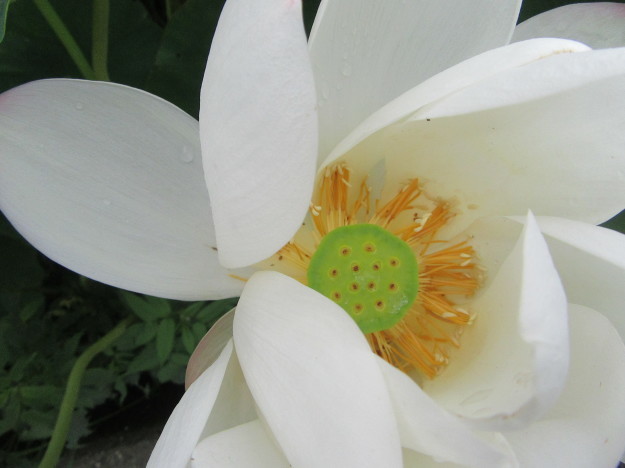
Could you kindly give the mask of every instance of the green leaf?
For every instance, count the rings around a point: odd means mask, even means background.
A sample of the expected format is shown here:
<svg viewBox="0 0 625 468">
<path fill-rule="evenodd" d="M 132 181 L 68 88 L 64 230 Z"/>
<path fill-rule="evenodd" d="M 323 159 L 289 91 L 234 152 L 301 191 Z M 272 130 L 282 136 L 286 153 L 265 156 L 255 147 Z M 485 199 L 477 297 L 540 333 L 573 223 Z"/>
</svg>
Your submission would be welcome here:
<svg viewBox="0 0 625 468">
<path fill-rule="evenodd" d="M 156 338 L 156 343 L 157 355 L 160 362 L 164 363 L 170 355 L 173 349 L 175 334 L 175 322 L 171 319 L 164 319 L 159 323 Z"/>
<path fill-rule="evenodd" d="M 51 385 L 28 385 L 19 387 L 19 393 L 23 404 L 35 408 L 43 409 L 47 407 L 55 407 L 60 404 L 61 399 L 63 395 L 63 390 L 59 387 Z"/>
<path fill-rule="evenodd" d="M 186 351 L 190 354 L 193 352 L 197 343 L 196 338 L 192 331 L 186 326 L 183 326 L 181 330 L 182 343 Z"/>
<path fill-rule="evenodd" d="M 153 340 L 156 336 L 158 328 L 158 324 L 153 322 L 149 323 L 139 324 L 143 327 L 141 331 L 137 334 L 136 339 L 136 345 L 142 346 Z"/>
<path fill-rule="evenodd" d="M 199 342 L 206 333 L 208 331 L 208 327 L 200 322 L 197 322 L 192 325 L 192 331 L 196 338 L 196 341 Z"/>
<path fill-rule="evenodd" d="M 37 297 L 24 305 L 20 311 L 19 315 L 21 320 L 25 323 L 29 321 L 35 315 L 42 310 L 43 306 L 43 297 Z"/>
<path fill-rule="evenodd" d="M 159 362 L 156 354 L 156 350 L 155 345 L 151 345 L 144 348 L 130 363 L 127 368 L 125 375 L 130 375 L 140 373 L 140 372 L 152 370 L 159 367 Z"/>
<path fill-rule="evenodd" d="M 602 225 L 604 227 L 623 233 L 625 233 L 625 210 L 613 218 Z"/>
<path fill-rule="evenodd" d="M 7 18 L 8 11 L 8 7 L 11 0 L 0 0 L 0 44 L 4 38 Z"/>
<path fill-rule="evenodd" d="M 119 293 L 122 299 L 128 306 L 139 318 L 145 322 L 155 321 L 158 317 L 155 310 L 150 306 L 146 300 L 135 294 L 126 291 L 120 290 Z"/>
<path fill-rule="evenodd" d="M 208 325 L 212 325 L 213 323 L 227 312 L 236 306 L 237 300 L 236 298 L 232 299 L 226 299 L 213 302 L 207 305 L 197 314 L 196 319 Z"/>
<path fill-rule="evenodd" d="M 205 302 L 194 302 L 180 311 L 179 313 L 181 317 L 186 318 L 190 318 L 194 316 L 205 306 Z"/>
<path fill-rule="evenodd" d="M 171 315 L 171 305 L 168 300 L 151 296 L 145 296 L 145 301 L 149 304 L 152 309 L 152 312 L 159 318 L 163 318 L 167 317 Z"/>
<path fill-rule="evenodd" d="M 199 93 L 209 50 L 213 35 L 222 6 L 222 2 L 208 2 L 204 0 L 189 0 L 172 16 L 165 29 L 160 48 L 156 56 L 156 60 L 148 78 L 146 89 L 177 105 L 191 115 L 197 118 L 199 110 Z"/>
</svg>

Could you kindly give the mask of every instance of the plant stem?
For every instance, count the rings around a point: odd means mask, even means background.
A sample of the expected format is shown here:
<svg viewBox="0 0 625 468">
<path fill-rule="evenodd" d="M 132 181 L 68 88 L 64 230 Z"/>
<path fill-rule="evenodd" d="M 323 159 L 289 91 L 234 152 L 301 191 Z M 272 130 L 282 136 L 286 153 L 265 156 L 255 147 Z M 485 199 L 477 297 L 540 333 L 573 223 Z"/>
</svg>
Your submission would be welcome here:
<svg viewBox="0 0 625 468">
<path fill-rule="evenodd" d="M 34 0 L 35 4 L 67 51 L 84 78 L 92 80 L 95 79 L 95 74 L 77 43 L 65 25 L 48 0 Z"/>
<path fill-rule="evenodd" d="M 103 81 L 110 81 L 107 66 L 108 44 L 108 37 L 109 19 L 110 5 L 109 0 L 94 0 L 93 5 L 92 26 L 92 64 L 96 79 Z"/>
<path fill-rule="evenodd" d="M 73 366 L 69 376 L 57 419 L 52 435 L 43 458 L 40 463 L 39 468 L 54 468 L 57 464 L 65 444 L 70 427 L 83 376 L 87 367 L 93 358 L 109 346 L 123 334 L 130 323 L 135 319 L 128 317 L 119 324 L 102 338 L 87 348 L 78 358 Z"/>
</svg>

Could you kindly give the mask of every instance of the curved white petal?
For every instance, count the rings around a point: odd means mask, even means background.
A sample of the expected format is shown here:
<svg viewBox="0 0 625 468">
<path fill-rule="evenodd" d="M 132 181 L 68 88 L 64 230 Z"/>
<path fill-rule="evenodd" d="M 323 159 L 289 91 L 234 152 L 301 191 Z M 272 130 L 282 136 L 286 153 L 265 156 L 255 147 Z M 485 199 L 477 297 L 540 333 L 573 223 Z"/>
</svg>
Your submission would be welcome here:
<svg viewBox="0 0 625 468">
<path fill-rule="evenodd" d="M 539 217 L 538 223 L 546 238 L 556 266 L 562 279 L 569 301 L 595 309 L 606 315 L 621 335 L 625 338 L 625 235 L 611 230 L 580 222 L 557 218 Z"/>
<path fill-rule="evenodd" d="M 558 398 L 565 382 L 568 364 L 567 302 L 562 286 L 536 222 L 529 214 L 521 237 L 514 249 L 484 293 L 471 303 L 471 310 L 478 315 L 475 322 L 463 336 L 462 345 L 443 374 L 433 380 L 424 383 L 424 390 L 445 407 L 477 427 L 491 429 L 506 429 L 522 427 L 542 416 Z"/>
<path fill-rule="evenodd" d="M 210 195 L 221 262 L 228 267 L 242 267 L 261 261 L 274 253 L 288 241 L 300 226 L 310 202 L 317 154 L 317 132 L 316 97 L 301 14 L 300 1 L 267 0 L 229 0 L 224 6 L 213 41 L 205 73 L 201 94 L 200 127 L 205 176 Z"/>
<path fill-rule="evenodd" d="M 505 440 L 499 435 L 492 437 L 490 441 L 486 440 L 456 417 L 450 414 L 429 397 L 418 385 L 405 374 L 379 358 L 378 363 L 383 372 L 392 399 L 399 428 L 402 446 L 430 456 L 438 461 L 455 462 L 465 466 L 481 468 L 512 466 L 518 466 L 514 455 Z"/>
<path fill-rule="evenodd" d="M 207 419 L 203 430 L 200 439 L 203 439 L 214 434 L 251 421 L 258 418 L 254 400 L 246 383 L 235 349 L 230 358 L 216 399 L 211 412 Z"/>
<path fill-rule="evenodd" d="M 513 42 L 539 37 L 558 37 L 576 40 L 584 43 L 595 49 L 625 46 L 625 7 L 622 3 L 601 2 L 597 3 L 574 4 L 567 5 L 542 13 L 527 20 L 517 26 L 512 37 Z"/>
<path fill-rule="evenodd" d="M 466 88 L 414 114 L 411 119 L 439 118 L 479 112 L 513 105 L 530 105 L 535 101 L 552 98 L 573 100 L 576 105 L 584 104 L 588 105 L 592 104 L 605 111 L 604 101 L 616 95 L 621 91 L 620 85 L 625 74 L 625 47 L 605 50 L 587 50 L 582 53 L 573 48 L 567 53 L 552 55 L 517 68 L 506 70 L 472 86 Z M 592 98 L 591 103 L 585 102 Z"/>
<path fill-rule="evenodd" d="M 218 357 L 225 346 L 232 337 L 233 333 L 233 322 L 235 309 L 232 309 L 216 321 L 210 329 L 199 342 L 192 354 L 187 365 L 185 377 L 185 388 L 188 388 Z"/>
<path fill-rule="evenodd" d="M 148 468 L 185 468 L 198 441 L 199 441 L 207 421 L 212 411 L 221 387 L 228 364 L 233 353 L 233 346 L 231 341 L 224 349 L 215 363 L 199 377 L 197 381 L 187 390 L 171 415 L 151 455 L 147 465 Z"/>
<path fill-rule="evenodd" d="M 320 294 L 281 274 L 269 271 L 256 273 L 248 282 L 237 307 L 234 323 L 234 339 L 243 372 L 259 409 L 291 464 L 298 467 L 338 466 L 343 467 L 372 466 L 401 467 L 401 455 L 399 437 L 390 400 L 381 371 L 363 335 L 349 316 L 337 305 Z"/>
<path fill-rule="evenodd" d="M 566 388 L 557 403 L 544 419 L 523 430 L 512 432 L 506 435 L 519 457 L 523 467 L 583 468 L 592 467 L 616 467 L 625 446 L 625 400 L 622 395 L 625 384 L 625 346 L 609 321 L 593 310 L 580 306 L 570 305 L 571 365 Z"/>
<path fill-rule="evenodd" d="M 268 435 L 260 421 L 256 420 L 216 434 L 201 441 L 196 448 L 192 456 L 191 463 L 191 468 L 209 468 L 213 467 L 226 468 L 287 468 L 291 466 L 281 452 Z"/>
<path fill-rule="evenodd" d="M 335 147 L 324 162 L 326 165 L 347 152 L 370 135 L 413 114 L 426 106 L 467 87 L 474 85 L 506 70 L 517 68 L 556 54 L 589 50 L 583 44 L 561 39 L 534 39 L 487 51 L 445 70 L 406 92 L 371 115 L 359 125 Z"/>
<path fill-rule="evenodd" d="M 490 0 L 478 0 L 459 2 L 452 0 L 384 0 L 325 0 L 320 6 L 310 38 L 310 50 L 319 100 L 320 128 L 320 156 L 324 156 L 361 121 L 374 111 L 410 88 L 441 71 L 472 56 L 507 43 L 514 27 L 521 2 L 517 0 L 498 0 L 496 8 Z"/>
<path fill-rule="evenodd" d="M 399 122 L 376 133 L 351 150 L 344 158 L 366 168 L 386 159 L 387 187 L 397 187 L 409 177 L 419 177 L 431 195 L 458 201 L 454 207 L 459 211 L 455 226 L 459 231 L 478 217 L 492 215 L 524 215 L 528 208 L 540 215 L 557 216 L 597 223 L 610 218 L 625 206 L 625 133 L 625 108 L 617 97 L 625 95 L 625 48 L 557 55 L 500 73 L 475 85 L 463 89 L 419 111 L 406 121 Z"/>
<path fill-rule="evenodd" d="M 52 259 L 81 274 L 118 287 L 158 296 L 188 300 L 225 298 L 238 295 L 244 283 L 230 277 L 218 263 L 208 197 L 202 175 L 197 122 L 173 105 L 142 91 L 116 84 L 73 80 L 44 80 L 30 83 L 0 94 L 0 207 L 16 228 L 36 247 Z"/>
</svg>

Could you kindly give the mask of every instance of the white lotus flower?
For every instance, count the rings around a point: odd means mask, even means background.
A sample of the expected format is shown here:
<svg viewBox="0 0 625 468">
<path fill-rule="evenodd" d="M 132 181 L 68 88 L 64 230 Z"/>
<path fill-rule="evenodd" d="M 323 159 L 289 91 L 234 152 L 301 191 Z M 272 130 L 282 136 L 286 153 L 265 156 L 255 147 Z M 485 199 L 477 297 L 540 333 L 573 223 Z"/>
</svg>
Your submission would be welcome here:
<svg viewBox="0 0 625 468">
<path fill-rule="evenodd" d="M 505 46 L 513 30 L 520 2 L 511 0 L 459 2 L 326 0 L 321 7 L 307 48 L 298 1 L 229 0 L 222 13 L 204 78 L 200 125 L 173 106 L 146 93 L 118 85 L 69 80 L 33 82 L 0 95 L 0 208 L 27 239 L 51 258 L 87 276 L 131 290 L 178 299 L 217 299 L 242 293 L 235 317 L 225 316 L 201 344 L 189 370 L 190 387 L 172 415 L 151 458 L 150 466 L 311 466 L 439 466 L 438 461 L 467 466 L 612 466 L 625 448 L 625 371 L 624 320 L 625 237 L 597 226 L 625 207 L 625 108 L 620 100 L 625 87 L 625 48 L 591 51 L 580 43 L 558 39 L 536 39 Z M 359 276 L 353 267 L 399 271 L 398 276 Z M 257 269 L 277 269 L 315 287 L 328 297 L 281 273 Z M 379 323 L 378 309 L 396 314 Z M 586 35 L 571 25 L 568 38 Z M 375 301 L 365 303 L 371 282 Z M 211 216 L 199 154 L 210 195 Z M 409 281 L 417 268 L 419 287 Z M 371 352 L 371 347 L 406 374 Z"/>
</svg>

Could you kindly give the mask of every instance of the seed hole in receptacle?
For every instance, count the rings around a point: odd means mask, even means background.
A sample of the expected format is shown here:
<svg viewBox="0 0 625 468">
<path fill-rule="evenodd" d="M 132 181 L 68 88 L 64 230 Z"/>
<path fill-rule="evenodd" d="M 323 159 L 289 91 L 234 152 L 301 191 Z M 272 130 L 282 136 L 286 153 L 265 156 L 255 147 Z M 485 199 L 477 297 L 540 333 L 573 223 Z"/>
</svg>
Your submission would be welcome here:
<svg viewBox="0 0 625 468">
<path fill-rule="evenodd" d="M 350 290 L 354 291 L 358 291 L 359 290 L 359 286 L 357 282 L 356 284 L 355 282 L 350 285 Z"/>
<path fill-rule="evenodd" d="M 340 300 L 342 296 L 340 292 L 339 291 L 335 291 L 332 295 L 334 299 L 338 301 L 339 300 Z"/>
<path fill-rule="evenodd" d="M 367 243 L 363 245 L 363 250 L 368 253 L 374 253 L 376 250 L 376 248 L 374 244 L 372 243 Z"/>
<path fill-rule="evenodd" d="M 359 303 L 356 303 L 353 308 L 353 313 L 357 315 L 361 313 L 362 313 L 363 309 L 363 305 Z"/>
<path fill-rule="evenodd" d="M 351 249 L 349 246 L 342 246 L 339 252 L 341 256 L 345 257 L 350 255 L 352 250 Z"/>
<path fill-rule="evenodd" d="M 400 263 L 399 259 L 392 257 L 389 261 L 389 265 L 392 267 L 398 267 Z"/>
<path fill-rule="evenodd" d="M 392 292 L 397 292 L 398 288 L 398 285 L 395 283 L 393 282 L 389 284 L 389 291 Z"/>
<path fill-rule="evenodd" d="M 383 310 L 385 307 L 384 301 L 380 300 L 377 300 L 375 303 L 375 308 L 379 310 Z"/>
<path fill-rule="evenodd" d="M 354 272 L 358 272 L 360 270 L 360 266 L 357 264 L 353 264 L 351 268 L 352 271 Z"/>
<path fill-rule="evenodd" d="M 333 268 L 329 270 L 329 275 L 331 278 L 335 278 L 338 277 L 339 274 L 338 269 L 334 268 Z"/>
<path fill-rule="evenodd" d="M 379 262 L 374 262 L 372 265 L 372 270 L 377 271 L 379 271 L 381 268 L 381 263 Z"/>
<path fill-rule="evenodd" d="M 372 281 L 367 284 L 367 289 L 370 291 L 375 291 L 377 288 L 377 286 L 375 282 Z"/>
</svg>

